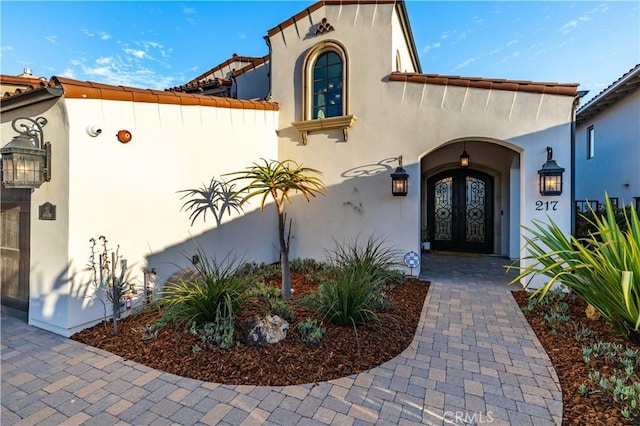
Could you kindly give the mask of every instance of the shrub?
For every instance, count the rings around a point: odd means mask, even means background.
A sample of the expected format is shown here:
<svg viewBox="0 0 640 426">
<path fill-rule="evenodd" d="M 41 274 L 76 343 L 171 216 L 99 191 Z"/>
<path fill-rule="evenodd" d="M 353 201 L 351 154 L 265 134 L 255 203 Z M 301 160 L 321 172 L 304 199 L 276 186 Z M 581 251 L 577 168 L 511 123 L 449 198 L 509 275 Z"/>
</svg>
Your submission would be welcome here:
<svg viewBox="0 0 640 426">
<path fill-rule="evenodd" d="M 327 252 L 330 263 L 335 270 L 327 282 L 320 285 L 317 295 L 309 299 L 315 309 L 333 323 L 340 325 L 356 325 L 365 323 L 377 317 L 376 309 L 385 305 L 384 297 L 381 293 L 385 290 L 383 286 L 391 280 L 398 280 L 398 274 L 390 268 L 395 264 L 396 251 L 384 246 L 381 238 L 371 237 L 363 244 L 356 240 L 343 245 L 337 244 L 335 249 Z"/>
<path fill-rule="evenodd" d="M 260 283 L 255 287 L 253 288 L 247 293 L 251 296 L 256 297 L 264 308 L 266 314 L 276 315 L 289 321 L 295 321 L 295 313 L 287 302 L 280 300 L 281 290 L 278 288 Z"/>
<path fill-rule="evenodd" d="M 609 398 L 615 402 L 620 408 L 622 415 L 636 424 L 640 419 L 640 385 L 638 372 L 640 368 L 640 356 L 637 351 L 625 346 L 609 342 L 597 342 L 587 347 L 582 347 L 586 363 L 592 358 L 605 358 L 614 370 L 606 372 L 593 371 L 588 375 L 593 387 L 598 388 Z"/>
<path fill-rule="evenodd" d="M 544 298 L 555 283 L 561 283 L 600 312 L 602 317 L 623 331 L 634 341 L 640 341 L 640 220 L 634 208 L 630 208 L 631 214 L 624 213 L 628 231 L 622 231 L 616 221 L 610 200 L 607 196 L 605 214 L 599 218 L 595 217 L 593 223 L 597 230 L 587 238 L 581 239 L 566 236 L 553 221 L 548 225 L 535 221 L 533 228 L 525 228 L 532 234 L 533 238 L 526 237 L 528 253 L 527 259 L 536 261 L 524 269 L 511 283 L 517 282 L 528 276 L 543 275 L 551 279 L 543 286 L 534 292 L 532 297 Z"/>
<path fill-rule="evenodd" d="M 299 329 L 301 336 L 302 342 L 306 345 L 311 346 L 315 346 L 319 345 L 326 331 L 321 322 L 319 325 L 316 319 L 306 318 L 305 320 L 297 324 L 297 328 Z"/>
<path fill-rule="evenodd" d="M 208 258 L 198 251 L 198 257 L 200 261 L 195 264 L 196 273 L 167 284 L 161 292 L 162 298 L 160 302 L 167 307 L 170 314 L 174 320 L 188 324 L 202 325 L 206 323 L 217 323 L 228 318 L 233 318 L 240 308 L 245 299 L 247 287 L 245 278 L 240 274 L 235 273 L 236 259 L 232 259 L 227 256 L 223 261 L 219 262 L 217 260 Z"/>
</svg>

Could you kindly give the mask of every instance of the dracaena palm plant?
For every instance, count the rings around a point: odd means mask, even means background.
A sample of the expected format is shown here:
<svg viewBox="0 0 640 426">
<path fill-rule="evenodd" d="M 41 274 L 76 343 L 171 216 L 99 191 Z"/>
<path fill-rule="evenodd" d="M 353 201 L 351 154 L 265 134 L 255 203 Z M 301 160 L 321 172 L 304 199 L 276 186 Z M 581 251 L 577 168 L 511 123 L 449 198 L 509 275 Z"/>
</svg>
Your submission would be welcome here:
<svg viewBox="0 0 640 426">
<path fill-rule="evenodd" d="M 549 225 L 535 221 L 532 228 L 524 227 L 533 237 L 526 237 L 527 259 L 534 260 L 532 264 L 522 269 L 520 274 L 511 283 L 518 282 L 526 277 L 540 275 L 548 277 L 549 281 L 533 293 L 532 297 L 543 298 L 555 283 L 561 283 L 599 311 L 606 320 L 612 323 L 627 334 L 631 340 L 640 341 L 640 221 L 634 208 L 629 209 L 629 214 L 625 212 L 626 230 L 622 231 L 617 223 L 610 200 L 606 195 L 606 208 L 602 216 L 593 215 L 592 224 L 594 231 L 586 238 L 567 237 L 552 220 Z"/>
<path fill-rule="evenodd" d="M 230 173 L 227 175 L 236 175 L 229 182 L 240 180 L 249 181 L 243 188 L 236 192 L 236 196 L 241 197 L 240 206 L 255 197 L 260 197 L 260 211 L 262 212 L 269 198 L 274 200 L 277 211 L 280 254 L 282 277 L 282 298 L 286 300 L 291 297 L 291 281 L 289 261 L 289 252 L 290 222 L 288 233 L 287 228 L 285 209 L 285 203 L 291 203 L 291 193 L 300 193 L 307 201 L 319 194 L 325 195 L 326 186 L 317 175 L 322 175 L 319 171 L 311 168 L 305 167 L 292 160 L 279 161 L 262 159 L 260 163 L 255 163 L 250 167 L 242 171 Z M 241 195 L 246 191 L 246 195 Z"/>
</svg>

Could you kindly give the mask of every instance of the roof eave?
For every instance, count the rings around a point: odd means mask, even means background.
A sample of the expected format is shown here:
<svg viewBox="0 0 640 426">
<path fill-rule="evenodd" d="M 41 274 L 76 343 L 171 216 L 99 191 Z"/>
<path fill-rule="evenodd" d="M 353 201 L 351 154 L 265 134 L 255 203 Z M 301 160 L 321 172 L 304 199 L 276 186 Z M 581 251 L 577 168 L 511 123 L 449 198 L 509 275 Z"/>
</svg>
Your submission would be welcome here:
<svg viewBox="0 0 640 426">
<path fill-rule="evenodd" d="M 610 97 L 615 95 L 618 90 L 624 86 L 630 83 L 635 79 L 639 80 L 636 84 L 640 87 L 640 63 L 592 99 L 578 110 L 576 114 L 576 120 L 581 121 L 582 116 L 585 119 L 598 114 L 600 106 L 606 103 L 615 103 L 619 98 L 617 96 L 612 102 Z M 632 92 L 635 89 L 631 89 Z"/>
<path fill-rule="evenodd" d="M 61 97 L 64 93 L 62 88 L 45 86 L 8 97 L 0 99 L 0 111 L 2 113 L 23 107 L 35 104 L 52 99 Z"/>
</svg>

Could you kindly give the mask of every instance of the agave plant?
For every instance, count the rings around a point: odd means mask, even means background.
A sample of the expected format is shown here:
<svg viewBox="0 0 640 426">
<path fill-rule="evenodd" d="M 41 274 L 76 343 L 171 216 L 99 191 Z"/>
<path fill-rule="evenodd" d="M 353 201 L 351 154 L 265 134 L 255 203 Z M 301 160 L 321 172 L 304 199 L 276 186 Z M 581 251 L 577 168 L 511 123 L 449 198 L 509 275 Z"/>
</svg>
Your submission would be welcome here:
<svg viewBox="0 0 640 426">
<path fill-rule="evenodd" d="M 208 186 L 203 183 L 201 188 L 181 190 L 179 193 L 186 193 L 180 199 L 191 197 L 183 205 L 181 210 L 191 210 L 190 219 L 192 219 L 191 226 L 201 214 L 206 223 L 206 215 L 207 211 L 211 211 L 219 227 L 223 216 L 226 211 L 230 216 L 233 209 L 238 213 L 243 212 L 240 200 L 235 197 L 236 191 L 234 191 L 235 185 L 231 185 L 223 181 L 218 181 L 213 176 Z"/>
<path fill-rule="evenodd" d="M 640 340 L 640 221 L 634 207 L 630 208 L 630 214 L 625 213 L 627 231 L 622 231 L 616 221 L 611 202 L 606 195 L 606 208 L 603 216 L 599 217 L 594 214 L 592 225 L 596 231 L 584 238 L 567 237 L 552 220 L 549 225 L 536 221 L 532 228 L 524 227 L 533 237 L 526 237 L 528 254 L 526 258 L 535 261 L 521 272 L 511 283 L 515 283 L 528 276 L 543 275 L 551 279 L 531 296 L 543 298 L 555 283 L 561 283 L 599 311 L 605 319 L 627 333 L 630 339 Z"/>
</svg>

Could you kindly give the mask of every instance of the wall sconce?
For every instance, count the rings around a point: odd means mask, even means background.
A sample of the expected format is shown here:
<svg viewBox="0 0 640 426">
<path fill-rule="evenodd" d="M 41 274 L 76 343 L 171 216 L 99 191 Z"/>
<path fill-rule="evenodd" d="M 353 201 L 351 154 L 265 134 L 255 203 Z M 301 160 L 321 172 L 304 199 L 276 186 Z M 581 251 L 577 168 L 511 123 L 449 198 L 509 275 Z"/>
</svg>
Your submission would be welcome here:
<svg viewBox="0 0 640 426">
<path fill-rule="evenodd" d="M 391 174 L 392 182 L 392 192 L 393 196 L 406 196 L 408 192 L 408 181 L 409 175 L 406 171 L 402 166 L 402 156 L 397 157 L 399 161 L 399 165 L 396 169 L 395 172 Z"/>
<path fill-rule="evenodd" d="M 0 149 L 0 154 L 2 158 L 2 185 L 7 188 L 29 188 L 34 189 L 40 187 L 43 182 L 51 180 L 51 144 L 47 142 L 42 144 L 44 138 L 42 129 L 48 122 L 43 116 L 33 119 L 25 117 L 18 117 L 12 121 L 12 128 L 19 134 L 13 140 Z M 15 126 L 20 119 L 26 121 L 30 124 L 21 123 L 19 126 L 22 130 Z"/>
<path fill-rule="evenodd" d="M 544 196 L 561 195 L 563 186 L 563 173 L 565 169 L 558 166 L 555 160 L 552 159 L 553 151 L 551 147 L 547 147 L 547 160 L 538 172 L 539 176 L 539 184 L 540 194 Z"/>
<path fill-rule="evenodd" d="M 460 167 L 467 168 L 469 167 L 470 161 L 470 157 L 468 153 L 466 151 L 466 140 L 464 143 L 463 152 L 460 156 Z"/>
</svg>

